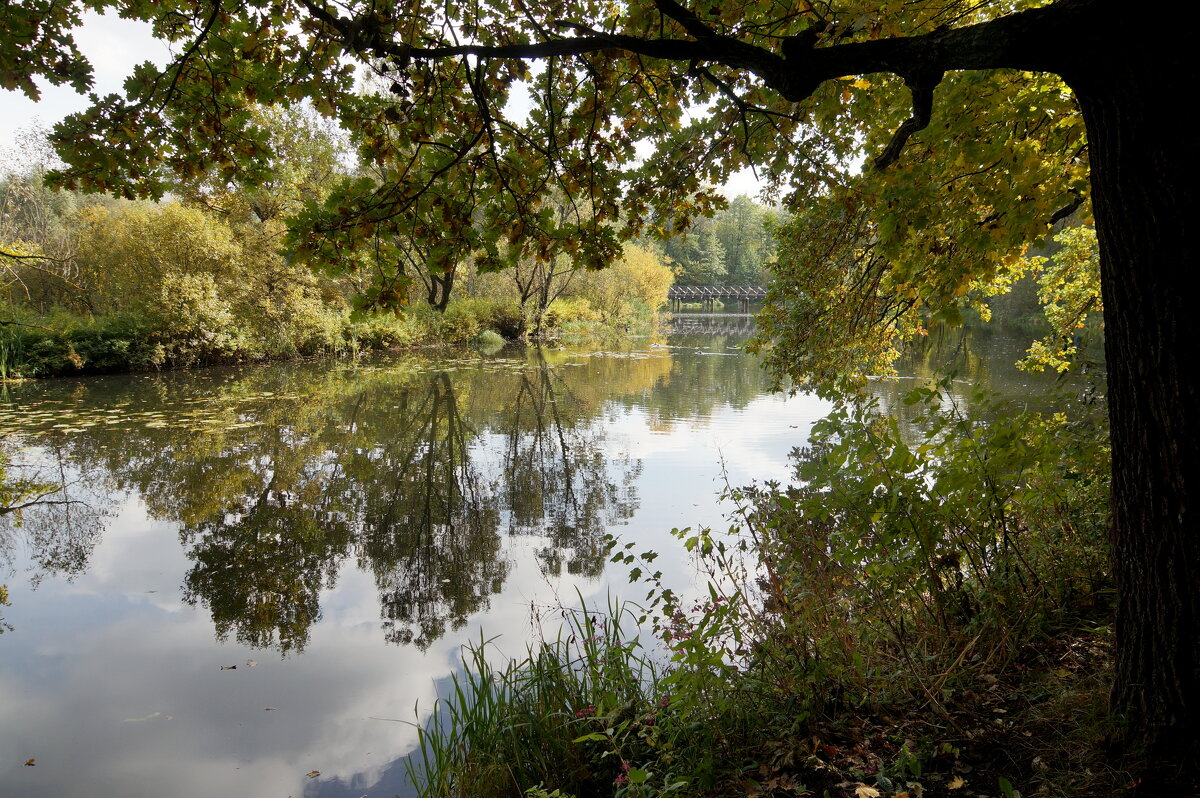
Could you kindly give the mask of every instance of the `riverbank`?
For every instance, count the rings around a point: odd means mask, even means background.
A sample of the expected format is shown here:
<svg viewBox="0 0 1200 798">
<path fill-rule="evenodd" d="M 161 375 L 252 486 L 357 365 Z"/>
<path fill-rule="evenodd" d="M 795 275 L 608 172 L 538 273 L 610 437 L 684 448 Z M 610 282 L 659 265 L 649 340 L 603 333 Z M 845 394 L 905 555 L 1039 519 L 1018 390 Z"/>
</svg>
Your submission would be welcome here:
<svg viewBox="0 0 1200 798">
<path fill-rule="evenodd" d="M 686 599 L 661 584 L 656 552 L 637 541 L 610 537 L 609 560 L 627 567 L 639 601 L 568 614 L 565 630 L 512 660 L 470 647 L 460 675 L 425 729 L 410 773 L 425 796 L 765 796 L 818 795 L 863 798 L 1157 795 L 1154 785 L 1188 783 L 1186 774 L 1156 772 L 1145 763 L 1112 761 L 1108 753 L 1107 686 L 1111 679 L 1113 589 L 1105 553 L 1108 457 L 1103 415 L 1095 407 L 1037 414 L 981 395 L 970 407 L 944 398 L 948 383 L 904 396 L 913 424 L 902 427 L 873 401 L 843 401 L 815 428 L 811 446 L 797 452 L 792 485 L 770 483 L 726 492 L 736 507 L 729 531 L 681 530 L 676 537 L 710 579 L 706 598 Z"/>
<path fill-rule="evenodd" d="M 304 320 L 284 319 L 242 325 L 235 320 L 195 320 L 130 313 L 91 318 L 60 312 L 47 317 L 9 312 L 16 322 L 0 329 L 0 381 L 53 377 L 146 372 L 190 367 L 278 361 L 315 356 L 354 356 L 371 351 L 409 351 L 473 345 L 488 349 L 526 337 L 526 323 L 517 304 L 510 302 L 469 298 L 454 301 L 441 313 L 421 304 L 395 314 L 362 315 L 331 308 Z M 631 309 L 606 319 L 584 301 L 559 301 L 552 304 L 542 319 L 537 341 L 615 340 L 651 331 L 658 317 L 653 313 Z"/>
</svg>

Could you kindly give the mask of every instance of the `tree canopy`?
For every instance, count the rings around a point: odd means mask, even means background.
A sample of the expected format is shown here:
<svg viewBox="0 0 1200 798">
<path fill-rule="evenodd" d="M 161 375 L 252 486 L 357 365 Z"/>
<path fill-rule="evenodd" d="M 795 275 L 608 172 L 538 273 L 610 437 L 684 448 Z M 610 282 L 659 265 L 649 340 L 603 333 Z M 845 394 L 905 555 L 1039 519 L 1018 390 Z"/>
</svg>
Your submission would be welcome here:
<svg viewBox="0 0 1200 798">
<path fill-rule="evenodd" d="M 58 185 L 156 197 L 169 190 L 173 179 L 211 173 L 252 183 L 267 179 L 277 141 L 256 106 L 311 101 L 322 112 L 338 118 L 376 174 L 347 181 L 328 204 L 307 209 L 292 244 L 321 263 L 352 266 L 353 253 L 369 241 L 391 241 L 398 229 L 447 267 L 468 242 L 493 262 L 563 250 L 596 267 L 611 260 L 623 235 L 687 227 L 691 217 L 721 202 L 710 188 L 741 167 L 753 165 L 799 204 L 844 183 L 867 152 L 892 162 L 915 129 L 928 123 L 928 94 L 950 64 L 927 64 L 929 51 L 980 48 L 947 26 L 977 21 L 993 10 L 964 3 L 930 4 L 919 13 L 899 14 L 886 4 L 717 5 L 700 17 L 671 1 L 655 5 L 553 4 L 533 10 L 502 3 L 331 5 L 302 2 L 205 4 L 113 3 L 123 15 L 147 20 L 180 54 L 164 71 L 143 63 L 126 82 L 126 96 L 97 97 L 92 108 L 61 123 L 53 135 L 67 166 L 53 178 Z M 943 125 L 936 138 L 954 139 L 953 149 L 905 159 L 876 197 L 909 222 L 882 232 L 893 250 L 920 253 L 901 265 L 916 279 L 933 243 L 966 233 L 972 237 L 940 255 L 935 284 L 912 290 L 953 296 L 968 276 L 995 263 L 966 265 L 956 252 L 1011 251 L 1014 243 L 1042 233 L 1049 215 L 1086 189 L 1079 149 L 1083 129 L 1059 80 L 1018 73 L 972 73 L 945 81 L 946 102 L 966 107 L 968 124 Z M 15 8 L 9 47 L 0 56 L 0 85 L 38 96 L 34 76 L 86 89 L 91 69 L 69 42 L 79 7 L 31 2 Z M 941 232 L 904 212 L 916 207 L 945 209 Z M 951 177 L 961 185 L 953 208 L 927 201 Z M 369 84 L 387 91 L 360 93 L 355 66 L 375 74 Z M 928 39 L 917 47 L 886 52 L 888 42 L 909 42 L 914 34 Z M 988 214 L 957 211 L 1012 206 L 981 226 Z M 1020 130 L 1033 132 L 1020 147 L 1007 145 Z M 637 142 L 652 142 L 654 154 L 641 159 Z M 1010 52 L 1011 66 L 1033 66 Z M 555 212 L 560 194 L 572 212 Z M 982 126 L 1001 135 L 975 136 Z M 1023 200 L 1008 203 L 1010 188 Z M 811 86 L 798 78 L 813 71 Z"/>
<path fill-rule="evenodd" d="M 214 172 L 229 181 L 259 181 L 268 174 L 273 144 L 254 107 L 306 101 L 340 122 L 376 173 L 346 181 L 322 204 L 308 202 L 291 223 L 289 242 L 296 254 L 330 268 L 353 268 L 367 244 L 384 256 L 375 305 L 395 302 L 398 270 L 388 252 L 398 237 L 427 246 L 430 268 L 448 268 L 463 251 L 477 252 L 480 269 L 564 254 L 598 267 L 615 257 L 622 237 L 678 229 L 724 203 L 710 187 L 747 164 L 757 167 L 808 227 L 780 274 L 797 275 L 816 264 L 821 298 L 803 281 L 783 281 L 773 317 L 773 363 L 784 372 L 843 371 L 856 363 L 836 356 L 880 331 L 917 332 L 929 316 L 952 318 L 973 290 L 1011 279 L 1030 244 L 1069 214 L 1095 212 L 1104 298 L 1112 436 L 1118 655 L 1114 705 L 1132 739 L 1175 747 L 1195 746 L 1200 715 L 1200 539 L 1190 496 L 1200 476 L 1195 313 L 1187 310 L 1179 290 L 1197 255 L 1185 221 L 1196 210 L 1197 160 L 1192 133 L 1178 118 L 1170 85 L 1197 79 L 1182 26 L 1139 32 L 1116 0 L 1005 1 L 894 0 L 721 0 L 690 8 L 674 0 L 620 3 L 558 0 L 534 6 L 493 0 L 327 3 L 322 0 L 88 0 L 30 0 L 4 5 L 6 37 L 0 45 L 0 86 L 38 96 L 37 77 L 87 91 L 91 72 L 70 34 L 86 7 L 148 21 L 177 55 L 163 70 L 144 63 L 127 79 L 125 96 L 94 97 L 91 109 L 59 123 L 52 137 L 66 166 L 49 179 L 57 185 L 156 198 L 176 180 Z M 374 71 L 388 88 L 383 94 L 357 91 L 355 69 Z M 817 323 L 824 338 L 798 332 Z"/>
</svg>

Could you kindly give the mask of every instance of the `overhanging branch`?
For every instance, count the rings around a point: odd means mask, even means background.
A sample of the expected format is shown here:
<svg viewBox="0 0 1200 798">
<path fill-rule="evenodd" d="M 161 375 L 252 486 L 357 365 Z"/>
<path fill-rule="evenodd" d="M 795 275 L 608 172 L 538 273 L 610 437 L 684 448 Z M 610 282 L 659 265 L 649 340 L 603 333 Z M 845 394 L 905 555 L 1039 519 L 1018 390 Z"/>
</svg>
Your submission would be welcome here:
<svg viewBox="0 0 1200 798">
<path fill-rule="evenodd" d="M 882 171 L 897 160 L 904 146 L 912 135 L 928 126 L 931 120 L 934 90 L 943 77 L 943 73 L 939 72 L 912 78 L 905 81 L 911 93 L 914 113 L 895 131 L 891 140 L 885 149 L 874 161 L 875 169 Z"/>
<path fill-rule="evenodd" d="M 1073 215 L 1084 203 L 1084 199 L 1081 193 L 1077 191 L 1072 191 L 1073 197 L 1069 203 L 1055 211 L 1048 223 L 1051 226 Z"/>
<path fill-rule="evenodd" d="M 686 30 L 688 34 L 700 41 L 710 40 L 720 37 L 717 33 L 706 25 L 697 15 L 674 0 L 655 0 L 655 5 L 661 13 L 679 23 Z"/>
<path fill-rule="evenodd" d="M 46 261 L 56 263 L 65 263 L 65 260 L 41 254 L 21 254 L 0 248 L 0 258 L 5 258 L 20 261 Z"/>
</svg>

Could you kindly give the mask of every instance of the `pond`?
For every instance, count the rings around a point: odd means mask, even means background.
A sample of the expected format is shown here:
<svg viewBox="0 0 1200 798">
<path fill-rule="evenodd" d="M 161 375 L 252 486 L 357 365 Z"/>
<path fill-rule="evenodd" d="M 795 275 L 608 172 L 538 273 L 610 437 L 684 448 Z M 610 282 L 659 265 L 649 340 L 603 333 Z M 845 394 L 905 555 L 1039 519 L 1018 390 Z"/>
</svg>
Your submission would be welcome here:
<svg viewBox="0 0 1200 798">
<path fill-rule="evenodd" d="M 672 527 L 725 525 L 722 487 L 789 476 L 789 455 L 829 407 L 812 396 L 771 394 L 769 379 L 742 349 L 750 327 L 743 317 L 679 319 L 673 332 L 609 350 L 508 348 L 494 355 L 407 356 L 27 383 L 5 387 L 0 419 L 11 479 L 24 476 L 45 484 L 45 503 L 0 519 L 0 582 L 10 590 L 0 642 L 0 783 L 10 795 L 103 798 L 243 796 L 407 796 L 403 759 L 416 743 L 415 726 L 458 667 L 461 645 L 487 637 L 499 654 L 519 654 L 540 628 L 554 629 L 560 608 L 628 594 L 627 572 L 607 565 L 603 538 L 610 533 L 659 552 L 668 583 L 685 590 L 697 581 L 693 566 L 670 535 Z M 931 348 L 905 362 L 910 381 L 946 355 L 959 356 L 972 376 L 1008 393 L 1029 393 L 1030 378 L 1010 368 L 1021 347 L 1008 338 Z M 904 379 L 875 384 L 884 405 L 895 405 Z"/>
</svg>

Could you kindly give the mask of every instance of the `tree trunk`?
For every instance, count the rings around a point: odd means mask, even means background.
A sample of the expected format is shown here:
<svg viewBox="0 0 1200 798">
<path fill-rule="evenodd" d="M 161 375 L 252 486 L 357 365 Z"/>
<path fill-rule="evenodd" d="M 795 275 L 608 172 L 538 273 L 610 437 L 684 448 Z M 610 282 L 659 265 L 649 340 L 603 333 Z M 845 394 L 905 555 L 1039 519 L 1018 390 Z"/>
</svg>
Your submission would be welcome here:
<svg viewBox="0 0 1200 798">
<path fill-rule="evenodd" d="M 1133 32 L 1118 51 L 1092 52 L 1089 65 L 1064 77 L 1076 93 L 1087 127 L 1094 209 L 1100 248 L 1112 451 L 1112 546 L 1117 596 L 1116 638 L 1117 652 L 1112 708 L 1118 723 L 1117 739 L 1126 751 L 1150 753 L 1162 767 L 1158 777 L 1178 784 L 1191 777 L 1180 770 L 1200 751 L 1200 533 L 1197 506 L 1200 501 L 1200 314 L 1187 276 L 1200 274 L 1199 244 L 1194 229 L 1199 218 L 1196 132 L 1184 122 L 1180 91 L 1194 91 L 1198 71 L 1187 47 Z"/>
<path fill-rule="evenodd" d="M 427 304 L 439 313 L 444 313 L 448 305 L 453 287 L 455 275 L 455 270 L 453 268 L 443 274 L 439 274 L 431 270 L 427 280 L 422 273 L 421 277 L 425 284 Z"/>
</svg>

